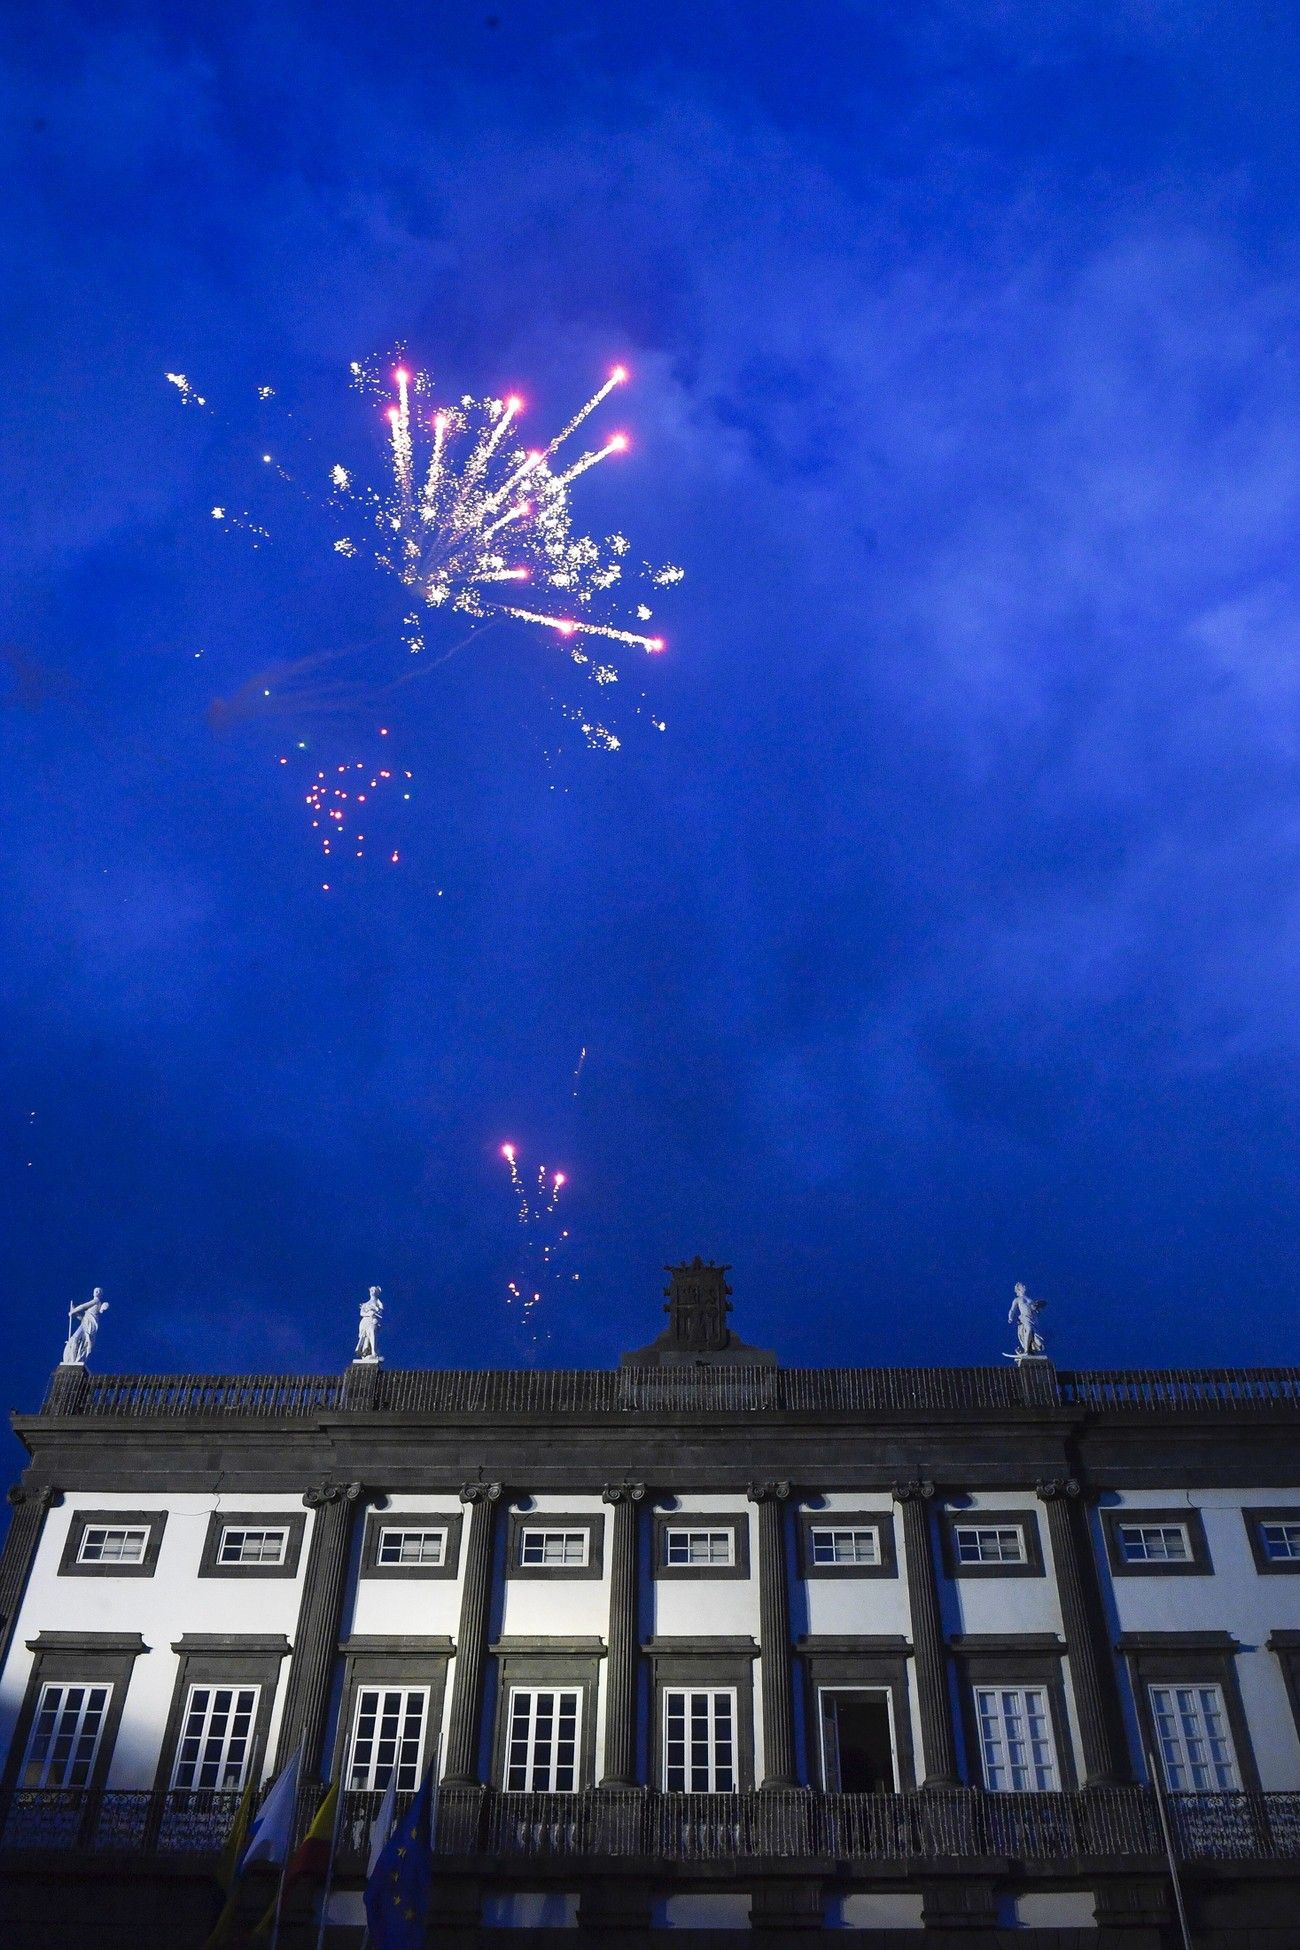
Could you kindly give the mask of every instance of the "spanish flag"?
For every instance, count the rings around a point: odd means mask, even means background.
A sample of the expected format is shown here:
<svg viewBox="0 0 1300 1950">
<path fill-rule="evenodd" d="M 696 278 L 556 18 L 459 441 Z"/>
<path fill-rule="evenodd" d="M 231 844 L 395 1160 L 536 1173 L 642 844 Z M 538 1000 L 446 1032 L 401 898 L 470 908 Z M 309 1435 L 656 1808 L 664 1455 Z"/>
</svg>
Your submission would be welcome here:
<svg viewBox="0 0 1300 1950">
<path fill-rule="evenodd" d="M 253 1933 L 255 1939 L 271 1932 L 276 1914 L 295 1885 L 303 1881 L 322 1881 L 329 1873 L 334 1843 L 334 1828 L 339 1799 L 339 1788 L 336 1782 L 328 1790 L 304 1838 L 286 1866 L 277 1899 L 270 1906 Z"/>
</svg>

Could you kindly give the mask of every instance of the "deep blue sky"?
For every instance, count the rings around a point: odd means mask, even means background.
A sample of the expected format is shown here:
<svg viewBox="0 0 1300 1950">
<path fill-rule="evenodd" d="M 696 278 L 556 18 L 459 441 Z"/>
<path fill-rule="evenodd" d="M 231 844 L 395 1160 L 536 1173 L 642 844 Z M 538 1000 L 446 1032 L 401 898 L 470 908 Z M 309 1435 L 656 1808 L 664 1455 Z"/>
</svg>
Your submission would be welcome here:
<svg viewBox="0 0 1300 1950">
<path fill-rule="evenodd" d="M 345 1361 L 365 1284 L 385 1285 L 390 1362 L 481 1365 L 516 1359 L 501 1298 L 517 1244 L 497 1146 L 504 1136 L 570 1170 L 573 1285 L 549 1303 L 548 1362 L 601 1365 L 657 1330 L 662 1261 L 697 1251 L 731 1260 L 740 1330 L 796 1363 L 997 1360 L 1012 1280 L 1049 1297 L 1053 1352 L 1069 1365 L 1299 1360 L 1300 272 L 1295 10 L 1230 4 L 557 4 L 281 5 L 9 9 L 4 82 L 4 551 L 1 1286 L 14 1325 L 9 1400 L 31 1405 L 60 1347 L 67 1300 L 106 1286 L 103 1368 L 330 1369 Z M 636 450 L 587 505 L 687 568 L 651 693 L 669 725 L 608 757 L 555 747 L 554 664 L 526 634 L 475 647 L 407 694 L 392 723 L 416 775 L 399 873 L 367 872 L 325 899 L 295 783 L 275 763 L 288 723 L 209 730 L 207 707 L 270 664 L 399 630 L 400 592 L 329 553 L 327 524 L 288 518 L 256 553 L 207 518 L 252 480 L 253 386 L 271 382 L 324 453 L 358 438 L 346 362 L 403 342 L 456 393 L 520 385 L 553 426 L 616 357 L 633 367 Z M 331 760 L 353 728 L 306 714 L 291 729 Z M 188 372 L 228 418 L 182 411 L 165 369 Z"/>
</svg>

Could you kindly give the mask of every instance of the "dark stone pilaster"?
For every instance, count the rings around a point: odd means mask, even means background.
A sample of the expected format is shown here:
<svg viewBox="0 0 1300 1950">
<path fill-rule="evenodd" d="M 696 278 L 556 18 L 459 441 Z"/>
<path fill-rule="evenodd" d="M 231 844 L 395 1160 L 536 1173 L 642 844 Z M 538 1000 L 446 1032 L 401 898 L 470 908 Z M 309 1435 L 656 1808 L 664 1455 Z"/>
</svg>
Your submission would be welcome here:
<svg viewBox="0 0 1300 1950">
<path fill-rule="evenodd" d="M 1085 1785 L 1110 1785 L 1126 1779 L 1129 1772 L 1122 1732 L 1122 1712 L 1114 1667 L 1111 1663 L 1091 1547 L 1083 1532 L 1080 1485 L 1072 1476 L 1037 1482 L 1036 1493 L 1045 1506 L 1080 1731 Z"/>
<path fill-rule="evenodd" d="M 448 1736 L 444 1779 L 448 1785 L 473 1785 L 477 1783 L 487 1649 L 496 1508 L 502 1493 L 502 1484 L 478 1482 L 461 1486 L 460 1499 L 471 1507 Z"/>
<path fill-rule="evenodd" d="M 893 1484 L 892 1494 L 902 1511 L 905 1556 L 921 1724 L 925 1786 L 956 1786 L 960 1784 L 949 1691 L 947 1654 L 943 1635 L 930 1532 L 929 1505 L 935 1494 L 934 1484 L 925 1480 Z"/>
<path fill-rule="evenodd" d="M 362 1484 L 324 1482 L 305 1490 L 301 1503 L 315 1513 L 278 1748 L 278 1762 L 282 1766 L 302 1744 L 302 1780 L 319 1779 L 332 1672 L 339 1639 L 344 1585 L 354 1514 L 362 1495 Z"/>
<path fill-rule="evenodd" d="M 637 1573 L 638 1567 L 637 1509 L 645 1494 L 645 1484 L 624 1482 L 605 1486 L 602 1500 L 613 1507 L 613 1532 L 610 1559 L 610 1607 L 606 1677 L 607 1692 L 603 1786 L 628 1787 L 636 1784 L 637 1734 L 638 1650 L 639 1646 Z"/>
<path fill-rule="evenodd" d="M 61 1492 L 49 1486 L 27 1488 L 16 1484 L 8 1492 L 8 1500 L 14 1512 L 0 1559 L 0 1668 L 5 1660 L 48 1510 L 60 1500 Z"/>
<path fill-rule="evenodd" d="M 787 1788 L 798 1785 L 794 1746 L 793 1672 L 784 1530 L 784 1505 L 790 1494 L 789 1481 L 750 1483 L 747 1493 L 749 1501 L 758 1505 L 760 1636 L 763 1710 L 764 1788 Z"/>
</svg>

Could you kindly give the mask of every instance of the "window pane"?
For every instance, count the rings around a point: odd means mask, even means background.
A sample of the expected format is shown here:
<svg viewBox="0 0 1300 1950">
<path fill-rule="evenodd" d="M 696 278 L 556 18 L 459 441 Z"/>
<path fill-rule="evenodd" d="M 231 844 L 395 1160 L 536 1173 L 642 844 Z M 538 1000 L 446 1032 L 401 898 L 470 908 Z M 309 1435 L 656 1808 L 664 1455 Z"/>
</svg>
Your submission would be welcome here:
<svg viewBox="0 0 1300 1950">
<path fill-rule="evenodd" d="M 819 1528 L 812 1529 L 813 1564 L 877 1564 L 879 1560 L 878 1536 L 874 1528 L 858 1529 Z"/>
<path fill-rule="evenodd" d="M 78 1562 L 140 1564 L 144 1562 L 149 1530 L 143 1527 L 86 1526 L 78 1550 Z"/>
<path fill-rule="evenodd" d="M 1263 1522 L 1259 1528 L 1266 1557 L 1273 1561 L 1300 1561 L 1300 1521 L 1292 1522 Z"/>
<path fill-rule="evenodd" d="M 1025 1559 L 1023 1534 L 1019 1525 L 999 1526 L 970 1526 L 960 1525 L 954 1527 L 958 1563 L 1023 1563 Z"/>
<path fill-rule="evenodd" d="M 667 1532 L 666 1561 L 672 1565 L 731 1565 L 733 1561 L 733 1533 L 730 1529 L 718 1531 L 672 1529 Z"/>
<path fill-rule="evenodd" d="M 351 1791 L 386 1791 L 396 1766 L 398 1791 L 414 1791 L 419 1780 L 428 1689 L 397 1687 L 360 1687 L 355 1701 L 353 1742 L 346 1783 Z"/>
<path fill-rule="evenodd" d="M 380 1565 L 443 1565 L 447 1533 L 443 1529 L 404 1529 L 386 1527 L 380 1531 L 377 1560 Z"/>
<path fill-rule="evenodd" d="M 1190 1562 L 1192 1556 L 1187 1528 L 1180 1524 L 1164 1525 L 1119 1525 L 1118 1533 L 1122 1555 L 1129 1562 Z"/>
<path fill-rule="evenodd" d="M 525 1530 L 522 1534 L 520 1562 L 525 1565 L 564 1566 L 585 1566 L 588 1560 L 587 1551 L 588 1536 L 586 1530 L 571 1532 Z"/>
<path fill-rule="evenodd" d="M 89 1683 L 46 1684 L 41 1691 L 22 1778 L 24 1787 L 80 1788 L 88 1783 L 102 1730 L 111 1688 Z"/>
<path fill-rule="evenodd" d="M 285 1559 L 288 1531 L 282 1527 L 266 1528 L 227 1527 L 223 1530 L 218 1553 L 218 1562 L 222 1564 L 280 1564 Z"/>
<path fill-rule="evenodd" d="M 579 1776 L 580 1693 L 575 1689 L 549 1689 L 541 1691 L 514 1690 L 511 1701 L 504 1782 L 508 1791 L 575 1792 Z"/>
<path fill-rule="evenodd" d="M 1055 1756 L 1045 1689 L 1038 1687 L 976 1688 L 975 1696 L 982 1764 L 986 1789 L 996 1792 L 1055 1791 L 1057 1784 Z"/>
<path fill-rule="evenodd" d="M 664 1785 L 668 1792 L 734 1792 L 736 1785 L 734 1742 L 735 1699 L 733 1691 L 686 1690 L 666 1689 L 663 1696 L 664 1736 Z"/>
<path fill-rule="evenodd" d="M 1170 1792 L 1236 1791 L 1240 1785 L 1220 1687 L 1214 1684 L 1199 1686 L 1151 1686 L 1150 1693 L 1152 1716 L 1166 1784 Z"/>
<path fill-rule="evenodd" d="M 248 1769 L 259 1688 L 252 1686 L 224 1686 L 192 1686 L 183 1720 L 171 1785 L 177 1789 L 242 1789 Z"/>
</svg>

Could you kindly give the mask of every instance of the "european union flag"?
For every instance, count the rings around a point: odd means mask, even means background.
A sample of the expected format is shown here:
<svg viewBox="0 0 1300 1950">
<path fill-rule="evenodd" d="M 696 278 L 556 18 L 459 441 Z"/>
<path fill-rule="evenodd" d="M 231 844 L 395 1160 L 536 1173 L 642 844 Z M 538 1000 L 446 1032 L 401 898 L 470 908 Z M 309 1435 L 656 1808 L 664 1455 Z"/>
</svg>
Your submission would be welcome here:
<svg viewBox="0 0 1300 1950">
<path fill-rule="evenodd" d="M 431 1897 L 434 1862 L 431 1827 L 436 1762 L 430 1766 L 412 1804 L 381 1851 L 364 1891 L 364 1901 L 371 1938 L 376 1950 L 423 1950 L 426 1921 Z"/>
</svg>

